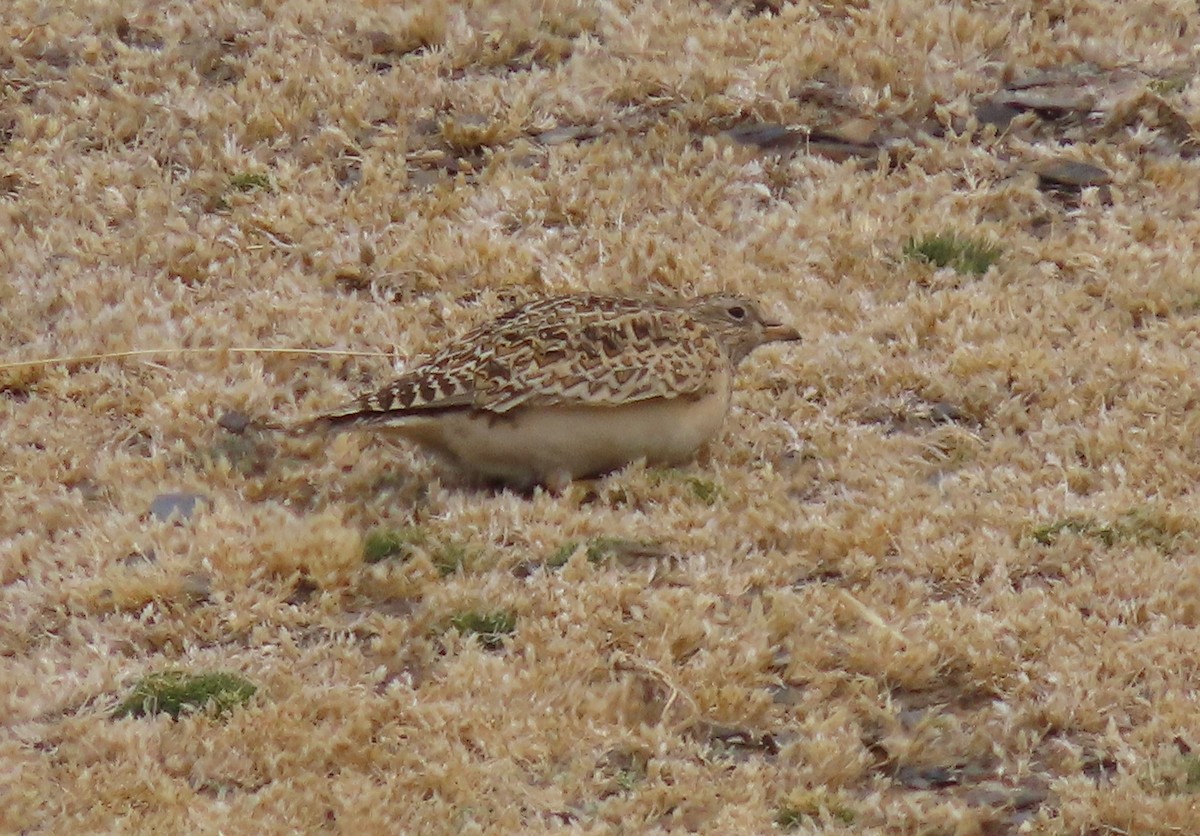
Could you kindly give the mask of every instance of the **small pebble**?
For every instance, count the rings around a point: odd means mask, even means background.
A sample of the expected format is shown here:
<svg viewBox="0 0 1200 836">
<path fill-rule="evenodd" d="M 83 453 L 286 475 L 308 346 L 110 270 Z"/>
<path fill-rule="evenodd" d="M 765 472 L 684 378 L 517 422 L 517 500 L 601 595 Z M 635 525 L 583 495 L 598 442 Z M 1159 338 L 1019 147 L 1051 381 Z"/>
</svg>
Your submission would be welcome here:
<svg viewBox="0 0 1200 836">
<path fill-rule="evenodd" d="M 191 518 L 201 503 L 207 501 L 207 497 L 201 494 L 182 492 L 159 494 L 150 505 L 150 514 L 155 520 L 165 521 L 177 515 L 179 520 L 187 520 Z"/>
<path fill-rule="evenodd" d="M 223 413 L 219 418 L 217 422 L 220 427 L 233 434 L 238 435 L 242 434 L 251 423 L 250 417 L 242 412 L 234 410 L 230 410 Z"/>
</svg>

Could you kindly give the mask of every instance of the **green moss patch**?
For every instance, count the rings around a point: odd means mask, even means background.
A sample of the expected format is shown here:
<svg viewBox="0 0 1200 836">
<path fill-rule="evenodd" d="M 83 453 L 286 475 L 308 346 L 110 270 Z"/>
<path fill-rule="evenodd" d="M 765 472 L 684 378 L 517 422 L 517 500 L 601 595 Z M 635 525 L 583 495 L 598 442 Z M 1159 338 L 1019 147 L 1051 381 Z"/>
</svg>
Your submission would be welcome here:
<svg viewBox="0 0 1200 836">
<path fill-rule="evenodd" d="M 514 633 L 517 619 L 516 614 L 509 611 L 476 611 L 472 610 L 457 614 L 450 619 L 451 626 L 462 633 L 476 635 L 482 646 L 490 650 L 499 649 L 503 644 L 503 637 Z"/>
<path fill-rule="evenodd" d="M 916 238 L 909 238 L 904 247 L 903 252 L 906 257 L 926 262 L 939 268 L 951 266 L 960 274 L 982 275 L 998 260 L 1002 253 L 1002 249 L 989 244 L 950 233 L 945 233 Z"/>
<path fill-rule="evenodd" d="M 414 547 L 424 545 L 427 541 L 427 535 L 422 528 L 415 526 L 407 526 L 400 529 L 377 529 L 368 533 L 364 540 L 363 551 L 363 559 L 365 563 L 374 564 L 388 559 L 407 560 L 412 554 Z"/>
<path fill-rule="evenodd" d="M 218 716 L 247 703 L 257 690 L 255 685 L 234 673 L 220 673 L 191 674 L 184 671 L 173 670 L 151 674 L 140 680 L 129 695 L 112 714 L 113 718 L 134 717 L 164 713 L 176 718 L 182 713 L 211 710 Z"/>
</svg>

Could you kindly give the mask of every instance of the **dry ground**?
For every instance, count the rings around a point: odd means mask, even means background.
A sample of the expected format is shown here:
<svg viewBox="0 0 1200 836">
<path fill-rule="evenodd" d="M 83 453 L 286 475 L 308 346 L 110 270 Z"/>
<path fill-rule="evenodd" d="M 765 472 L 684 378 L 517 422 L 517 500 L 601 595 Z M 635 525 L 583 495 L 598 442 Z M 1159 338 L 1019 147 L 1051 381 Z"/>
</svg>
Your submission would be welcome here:
<svg viewBox="0 0 1200 836">
<path fill-rule="evenodd" d="M 642 832 L 653 827 L 710 832 L 1197 833 L 1200 776 L 1200 446 L 1200 308 L 1197 7 L 1192 1 L 568 2 L 439 3 L 7 1 L 0 18 L 0 362 L 160 348 L 156 356 L 5 368 L 0 374 L 0 832 Z M 632 468 L 558 497 L 472 491 L 425 457 L 364 438 L 292 439 L 239 422 L 241 415 L 289 421 L 337 403 L 391 370 L 391 358 L 235 353 L 233 347 L 308 347 L 416 355 L 523 297 L 579 289 L 665 294 L 742 290 L 804 330 L 804 344 L 763 350 L 745 364 L 727 430 L 695 466 L 675 473 Z M 222 713 L 110 718 L 144 675 L 170 670 L 237 673 L 258 687 L 250 702 Z M 939 269 L 903 255 L 908 239 L 951 232 L 1003 248 L 986 274 Z M 1063 195 L 1040 188 L 1034 169 L 1061 155 L 1108 171 L 1111 185 Z M 1023 100 L 1007 133 L 979 123 L 976 109 L 1005 91 Z M 189 516 L 158 520 L 154 500 L 175 491 L 202 495 Z M 857 146 L 779 139 L 760 123 L 826 131 Z M 511 634 L 472 635 L 469 614 L 515 616 Z M 399 533 L 398 553 L 368 564 L 365 543 L 380 530 Z"/>
</svg>

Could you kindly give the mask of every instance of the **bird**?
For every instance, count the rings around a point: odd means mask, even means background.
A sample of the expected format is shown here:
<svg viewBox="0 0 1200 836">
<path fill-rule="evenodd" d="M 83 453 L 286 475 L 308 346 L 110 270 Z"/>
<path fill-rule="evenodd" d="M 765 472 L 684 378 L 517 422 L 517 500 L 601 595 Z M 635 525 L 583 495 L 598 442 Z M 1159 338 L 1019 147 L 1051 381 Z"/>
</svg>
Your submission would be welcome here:
<svg viewBox="0 0 1200 836">
<path fill-rule="evenodd" d="M 387 384 L 312 420 L 309 425 L 334 430 L 371 430 L 403 438 L 450 461 L 460 472 L 487 483 L 529 492 L 539 486 L 559 494 L 575 480 L 601 476 L 642 458 L 649 465 L 678 466 L 691 461 L 701 446 L 719 431 L 730 405 L 735 368 L 759 345 L 800 340 L 797 329 L 766 318 L 755 301 L 738 295 L 712 294 L 688 299 L 658 300 L 590 293 L 543 297 L 516 307 L 456 338 Z"/>
</svg>

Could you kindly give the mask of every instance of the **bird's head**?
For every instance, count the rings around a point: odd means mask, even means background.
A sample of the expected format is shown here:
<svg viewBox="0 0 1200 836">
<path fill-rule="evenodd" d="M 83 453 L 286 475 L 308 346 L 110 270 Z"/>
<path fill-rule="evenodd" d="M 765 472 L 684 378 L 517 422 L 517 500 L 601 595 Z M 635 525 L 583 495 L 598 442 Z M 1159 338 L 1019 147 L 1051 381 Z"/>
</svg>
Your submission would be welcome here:
<svg viewBox="0 0 1200 836">
<path fill-rule="evenodd" d="M 732 363 L 736 365 L 760 345 L 776 341 L 797 341 L 801 339 L 799 332 L 790 326 L 766 319 L 757 304 L 747 298 L 731 295 L 715 294 L 697 298 L 689 304 L 691 314 L 708 329 L 721 344 Z"/>
</svg>

